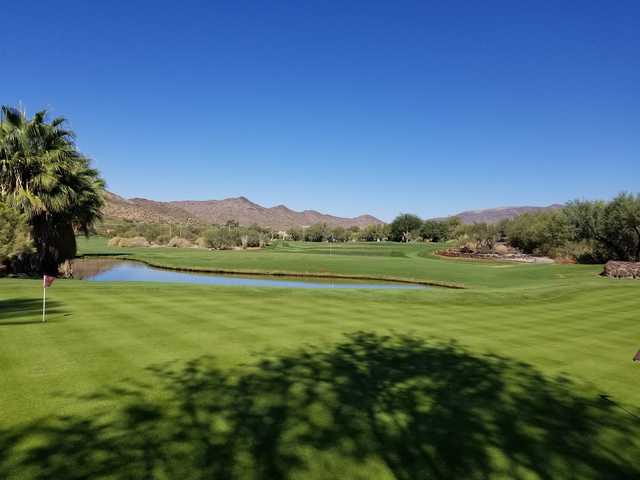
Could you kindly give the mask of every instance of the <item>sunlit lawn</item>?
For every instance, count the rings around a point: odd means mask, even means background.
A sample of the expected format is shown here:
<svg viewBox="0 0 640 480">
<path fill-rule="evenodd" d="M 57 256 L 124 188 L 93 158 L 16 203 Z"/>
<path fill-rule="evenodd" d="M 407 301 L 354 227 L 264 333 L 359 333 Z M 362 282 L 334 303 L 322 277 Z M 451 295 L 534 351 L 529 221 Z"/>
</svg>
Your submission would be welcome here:
<svg viewBox="0 0 640 480">
<path fill-rule="evenodd" d="M 483 264 L 433 258 L 431 247 L 393 244 L 346 245 L 288 244 L 261 251 L 214 252 L 186 249 L 108 249 L 101 238 L 80 245 L 84 253 L 116 253 L 162 265 L 196 268 L 331 273 L 401 277 L 461 284 L 466 290 L 434 288 L 424 291 L 306 290 L 137 283 L 96 283 L 59 279 L 49 291 L 49 323 L 40 324 L 41 283 L 35 280 L 0 279 L 0 478 L 632 478 L 638 474 L 640 419 L 639 366 L 630 361 L 640 344 L 640 282 L 608 280 L 597 276 L 600 266 Z"/>
</svg>

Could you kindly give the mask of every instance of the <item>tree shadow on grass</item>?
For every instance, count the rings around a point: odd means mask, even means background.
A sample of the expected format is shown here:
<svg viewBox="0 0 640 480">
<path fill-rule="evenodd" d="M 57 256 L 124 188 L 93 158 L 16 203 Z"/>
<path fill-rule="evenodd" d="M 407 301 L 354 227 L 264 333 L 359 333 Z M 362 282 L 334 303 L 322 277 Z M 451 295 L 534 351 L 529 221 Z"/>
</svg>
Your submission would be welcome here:
<svg viewBox="0 0 640 480">
<path fill-rule="evenodd" d="M 269 358 L 235 373 L 216 369 L 210 358 L 199 358 L 183 366 L 165 365 L 152 368 L 162 391 L 150 396 L 148 387 L 133 382 L 93 395 L 92 399 L 117 400 L 118 408 L 97 415 L 63 417 L 39 421 L 0 433 L 0 477 L 36 479 L 201 479 L 356 478 L 439 479 L 537 478 L 624 479 L 638 478 L 638 423 L 606 402 L 580 394 L 567 379 L 549 379 L 530 366 L 499 357 L 475 355 L 454 344 L 431 344 L 421 339 L 403 335 L 383 336 L 360 332 L 329 348 L 307 347 L 287 355 Z"/>
<path fill-rule="evenodd" d="M 42 299 L 35 299 L 16 298 L 12 299 L 6 299 L 0 300 L 0 327 L 7 326 L 26 325 L 38 323 L 42 323 Z M 52 316 L 62 313 L 60 302 L 49 300 L 47 302 L 47 322 L 60 320 L 58 319 L 51 319 Z"/>
<path fill-rule="evenodd" d="M 80 259 L 88 257 L 111 257 L 128 256 L 133 255 L 129 252 L 98 252 L 96 253 L 82 253 L 82 254 L 75 257 L 75 259 Z"/>
</svg>

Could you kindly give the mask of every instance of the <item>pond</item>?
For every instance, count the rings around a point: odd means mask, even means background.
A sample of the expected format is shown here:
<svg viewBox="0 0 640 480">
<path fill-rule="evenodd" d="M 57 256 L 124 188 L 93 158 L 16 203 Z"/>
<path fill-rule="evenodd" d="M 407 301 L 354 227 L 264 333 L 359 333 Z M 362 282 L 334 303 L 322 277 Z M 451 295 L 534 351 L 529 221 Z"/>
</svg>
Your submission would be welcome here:
<svg viewBox="0 0 640 480">
<path fill-rule="evenodd" d="M 133 281 L 201 284 L 231 286 L 246 286 L 324 289 L 330 288 L 349 289 L 426 289 L 424 285 L 393 282 L 329 278 L 276 276 L 260 275 L 256 276 L 236 274 L 220 274 L 178 271 L 163 269 L 149 266 L 139 262 L 102 258 L 78 259 L 73 262 L 73 278 L 99 282 L 129 282 Z"/>
</svg>

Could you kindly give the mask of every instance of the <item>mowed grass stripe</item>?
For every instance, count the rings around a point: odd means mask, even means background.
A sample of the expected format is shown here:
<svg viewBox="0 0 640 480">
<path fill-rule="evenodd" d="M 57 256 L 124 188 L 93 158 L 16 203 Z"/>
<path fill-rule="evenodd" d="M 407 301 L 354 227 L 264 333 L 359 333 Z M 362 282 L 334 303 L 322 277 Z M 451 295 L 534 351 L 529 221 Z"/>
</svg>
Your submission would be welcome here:
<svg viewBox="0 0 640 480">
<path fill-rule="evenodd" d="M 247 252 L 227 252 L 222 255 L 164 249 L 134 252 L 181 264 L 230 265 L 237 259 L 241 268 L 264 268 L 301 262 L 297 267 L 385 272 L 405 270 L 407 276 L 450 278 L 463 276 L 472 289 L 461 291 L 433 289 L 425 291 L 304 290 L 140 283 L 97 283 L 59 280 L 49 292 L 52 309 L 50 325 L 38 325 L 41 286 L 39 281 L 0 279 L 0 360 L 5 367 L 0 373 L 0 391 L 9 393 L 0 397 L 0 424 L 6 428 L 58 413 L 88 415 L 96 402 L 86 397 L 130 378 L 149 386 L 149 395 L 161 397 L 148 367 L 169 362 L 180 365 L 206 355 L 221 371 L 240 372 L 262 358 L 296 351 L 304 345 L 330 349 L 345 333 L 359 331 L 393 335 L 407 333 L 435 344 L 456 341 L 475 355 L 494 354 L 516 363 L 525 362 L 549 378 L 565 374 L 573 383 L 573 390 L 594 399 L 604 392 L 630 411 L 640 413 L 640 393 L 631 386 L 637 383 L 638 368 L 629 357 L 640 344 L 640 327 L 634 316 L 640 308 L 640 283 L 610 281 L 594 276 L 599 267 L 478 265 L 419 256 L 424 251 L 410 245 L 403 253 L 408 257 L 395 259 L 383 255 L 404 247 L 395 245 L 381 255 L 345 255 L 325 260 L 323 253 Z M 8 299 L 32 300 L 31 307 L 15 312 Z M 365 459 L 361 468 L 369 475 L 376 469 Z M 339 472 L 345 462 L 328 455 Z M 108 400 L 115 409 L 125 398 Z M 19 326 L 14 322 L 35 322 Z"/>
</svg>

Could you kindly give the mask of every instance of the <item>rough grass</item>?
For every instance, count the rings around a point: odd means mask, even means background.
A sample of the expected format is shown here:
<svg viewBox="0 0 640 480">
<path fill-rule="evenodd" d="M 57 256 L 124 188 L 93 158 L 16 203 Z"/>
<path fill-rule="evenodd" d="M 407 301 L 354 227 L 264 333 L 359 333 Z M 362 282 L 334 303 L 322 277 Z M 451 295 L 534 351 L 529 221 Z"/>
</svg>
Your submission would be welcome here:
<svg viewBox="0 0 640 480">
<path fill-rule="evenodd" d="M 256 252 L 215 252 L 173 249 L 127 249 L 108 252 L 99 238 L 80 245 L 85 253 L 115 253 L 177 267 L 376 274 L 465 283 L 467 290 L 389 291 L 345 291 L 60 281 L 49 290 L 49 323 L 40 324 L 41 284 L 34 280 L 0 279 L 0 478 L 633 478 L 638 475 L 640 395 L 637 384 L 640 366 L 630 361 L 640 344 L 640 282 L 609 280 L 595 276 L 600 267 L 488 264 L 431 258 L 430 247 L 394 244 L 337 246 L 329 250 L 315 244 L 291 244 Z"/>
</svg>

